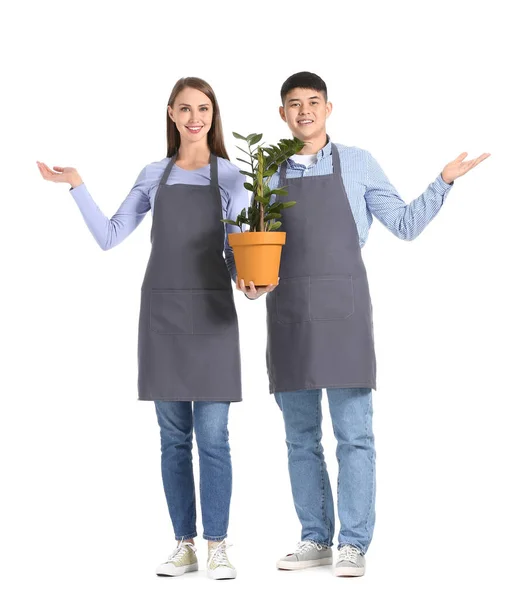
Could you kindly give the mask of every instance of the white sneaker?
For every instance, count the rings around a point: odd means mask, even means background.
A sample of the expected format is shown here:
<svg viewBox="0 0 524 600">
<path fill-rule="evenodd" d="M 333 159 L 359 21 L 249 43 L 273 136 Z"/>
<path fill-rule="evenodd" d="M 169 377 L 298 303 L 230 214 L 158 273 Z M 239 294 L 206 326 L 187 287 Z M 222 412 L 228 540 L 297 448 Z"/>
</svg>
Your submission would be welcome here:
<svg viewBox="0 0 524 600">
<path fill-rule="evenodd" d="M 161 564 L 156 570 L 156 574 L 160 576 L 177 576 L 185 574 L 185 573 L 198 570 L 198 563 L 196 555 L 196 548 L 192 543 L 181 540 L 173 553 L 168 557 L 167 561 Z"/>
<path fill-rule="evenodd" d="M 236 578 L 237 574 L 236 570 L 230 562 L 226 553 L 226 548 L 230 547 L 230 544 L 226 544 L 225 539 L 220 542 L 212 545 L 209 549 L 207 568 L 207 576 L 213 579 L 232 579 Z"/>
<path fill-rule="evenodd" d="M 335 576 L 362 576 L 365 572 L 365 558 L 363 553 L 356 547 L 349 545 L 344 545 L 340 550 L 338 559 L 335 568 Z"/>
</svg>

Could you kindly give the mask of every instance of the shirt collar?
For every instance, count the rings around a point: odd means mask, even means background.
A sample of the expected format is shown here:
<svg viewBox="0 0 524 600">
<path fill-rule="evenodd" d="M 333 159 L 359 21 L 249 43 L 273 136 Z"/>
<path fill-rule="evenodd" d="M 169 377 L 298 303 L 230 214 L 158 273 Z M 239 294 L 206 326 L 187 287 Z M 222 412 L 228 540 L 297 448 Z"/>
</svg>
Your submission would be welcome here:
<svg viewBox="0 0 524 600">
<path fill-rule="evenodd" d="M 330 137 L 326 134 L 327 141 L 326 145 L 317 152 L 316 156 L 317 162 L 326 156 L 330 156 L 332 148 L 331 147 L 332 143 Z M 287 161 L 288 164 L 294 167 L 305 168 L 303 164 L 297 163 L 290 158 Z"/>
<path fill-rule="evenodd" d="M 327 139 L 327 141 L 326 145 L 322 148 L 321 148 L 317 154 L 317 160 L 319 160 L 325 156 L 327 156 L 331 155 L 331 147 L 332 143 L 330 138 L 329 135 L 326 135 Z"/>
</svg>

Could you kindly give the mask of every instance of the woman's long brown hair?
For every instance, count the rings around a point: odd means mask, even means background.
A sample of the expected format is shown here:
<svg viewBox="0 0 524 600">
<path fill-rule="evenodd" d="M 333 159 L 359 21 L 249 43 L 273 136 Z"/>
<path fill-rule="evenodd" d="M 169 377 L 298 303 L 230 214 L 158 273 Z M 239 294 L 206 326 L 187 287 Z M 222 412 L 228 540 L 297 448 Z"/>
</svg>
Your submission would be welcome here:
<svg viewBox="0 0 524 600">
<path fill-rule="evenodd" d="M 176 83 L 169 97 L 168 105 L 174 108 L 174 103 L 177 95 L 184 89 L 188 87 L 198 90 L 205 94 L 211 101 L 213 109 L 213 117 L 211 127 L 207 135 L 207 141 L 211 152 L 215 155 L 229 160 L 224 141 L 220 112 L 216 97 L 212 88 L 207 82 L 199 78 L 194 77 L 180 78 Z M 169 115 L 166 107 L 167 119 L 167 153 L 166 157 L 171 157 L 175 155 L 180 146 L 180 134 L 175 124 Z"/>
</svg>

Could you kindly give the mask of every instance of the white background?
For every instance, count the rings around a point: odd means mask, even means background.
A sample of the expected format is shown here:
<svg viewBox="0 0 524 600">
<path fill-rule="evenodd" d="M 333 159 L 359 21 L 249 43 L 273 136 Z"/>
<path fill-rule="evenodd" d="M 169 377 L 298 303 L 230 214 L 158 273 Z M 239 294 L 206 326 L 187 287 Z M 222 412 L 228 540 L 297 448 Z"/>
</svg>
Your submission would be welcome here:
<svg viewBox="0 0 524 600">
<path fill-rule="evenodd" d="M 5 598 L 172 598 L 186 595 L 244 598 L 260 593 L 277 597 L 333 595 L 360 598 L 522 597 L 522 389 L 522 135 L 522 33 L 514 2 L 281 3 L 199 2 L 96 3 L 56 0 L 52 3 L 27 2 L 4 13 L 0 40 L 2 57 L 2 254 L 1 578 Z M 416 241 L 403 243 L 375 221 L 364 254 L 373 298 L 379 389 L 374 398 L 377 463 L 377 521 L 365 578 L 336 579 L 328 567 L 293 573 L 276 571 L 275 560 L 294 548 L 301 534 L 292 503 L 281 414 L 268 390 L 265 362 L 265 302 L 236 297 L 241 332 L 244 402 L 231 406 L 230 429 L 234 474 L 228 554 L 240 573 L 234 582 L 214 582 L 205 578 L 205 541 L 197 539 L 202 571 L 176 579 L 156 579 L 155 568 L 175 547 L 161 482 L 159 431 L 152 403 L 136 401 L 136 352 L 139 291 L 149 252 L 150 215 L 124 243 L 106 254 L 97 247 L 65 185 L 43 181 L 34 161 L 77 168 L 98 205 L 110 217 L 126 196 L 143 166 L 165 156 L 165 108 L 172 87 L 181 76 L 198 76 L 210 81 L 220 102 L 230 159 L 239 155 L 231 132 L 262 132 L 271 143 L 290 133 L 278 115 L 280 85 L 290 74 L 303 70 L 315 71 L 326 81 L 334 109 L 327 128 L 334 141 L 367 149 L 374 155 L 406 203 L 416 198 L 461 151 L 492 156 L 456 183 L 440 213 Z M 324 446 L 333 485 L 336 481 L 335 446 L 325 403 Z"/>
</svg>

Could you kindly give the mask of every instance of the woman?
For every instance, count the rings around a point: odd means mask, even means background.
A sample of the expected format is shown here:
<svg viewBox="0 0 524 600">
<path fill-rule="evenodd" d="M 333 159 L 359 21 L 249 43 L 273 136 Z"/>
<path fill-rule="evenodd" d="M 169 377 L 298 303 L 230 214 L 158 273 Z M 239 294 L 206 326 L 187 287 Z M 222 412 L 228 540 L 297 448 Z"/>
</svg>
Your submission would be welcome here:
<svg viewBox="0 0 524 600">
<path fill-rule="evenodd" d="M 230 402 L 241 401 L 241 380 L 238 325 L 230 279 L 236 280 L 234 258 L 226 235 L 236 227 L 221 224 L 221 218 L 233 219 L 249 203 L 243 177 L 229 160 L 224 143 L 219 109 L 213 89 L 199 78 L 182 78 L 173 87 L 167 107 L 167 158 L 144 167 L 131 191 L 115 215 L 108 220 L 94 202 L 76 169 L 56 167 L 52 170 L 42 163 L 37 163 L 44 180 L 67 182 L 90 230 L 103 249 L 113 248 L 135 229 L 148 211 L 152 210 L 151 252 L 142 287 L 139 325 L 138 368 L 139 400 L 154 400 L 161 435 L 162 475 L 166 498 L 178 545 L 167 561 L 158 567 L 157 575 L 177 576 L 198 569 L 194 543 L 196 532 L 195 492 L 192 465 L 192 432 L 194 427 L 199 453 L 201 481 L 200 492 L 204 539 L 208 540 L 207 574 L 214 579 L 236 578 L 236 571 L 228 560 L 225 541 L 229 517 L 232 475 L 227 423 Z M 243 290 L 251 297 L 273 289 L 256 290 L 251 284 L 251 290 Z"/>
</svg>

